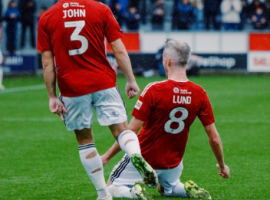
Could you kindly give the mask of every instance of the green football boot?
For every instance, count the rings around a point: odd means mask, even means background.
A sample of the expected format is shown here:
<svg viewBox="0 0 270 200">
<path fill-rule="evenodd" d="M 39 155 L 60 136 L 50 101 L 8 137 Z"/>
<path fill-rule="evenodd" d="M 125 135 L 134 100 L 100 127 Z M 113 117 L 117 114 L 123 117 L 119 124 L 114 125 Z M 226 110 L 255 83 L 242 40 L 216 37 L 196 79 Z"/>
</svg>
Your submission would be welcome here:
<svg viewBox="0 0 270 200">
<path fill-rule="evenodd" d="M 143 200 L 154 200 L 152 196 L 148 193 L 147 192 L 145 189 L 145 185 L 139 181 L 138 182 L 137 181 L 133 187 L 132 186 L 132 191 L 137 198 Z"/>
<path fill-rule="evenodd" d="M 144 182 L 148 187 L 152 188 L 156 188 L 158 183 L 158 179 L 156 173 L 153 169 L 144 159 L 141 155 L 137 154 L 133 154 L 131 157 L 131 161 L 142 177 Z"/>
<path fill-rule="evenodd" d="M 204 189 L 203 188 L 199 188 L 198 185 L 191 180 L 187 181 L 184 185 L 184 187 L 187 192 L 189 196 L 189 197 L 193 198 L 202 199 L 211 199 L 210 193 Z"/>
</svg>

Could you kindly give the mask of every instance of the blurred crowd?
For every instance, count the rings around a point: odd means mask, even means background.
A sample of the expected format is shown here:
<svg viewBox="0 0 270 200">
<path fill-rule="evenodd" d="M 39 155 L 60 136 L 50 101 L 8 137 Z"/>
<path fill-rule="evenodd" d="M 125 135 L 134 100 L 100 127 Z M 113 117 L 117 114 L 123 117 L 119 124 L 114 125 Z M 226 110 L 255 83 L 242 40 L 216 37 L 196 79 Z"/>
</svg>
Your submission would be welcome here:
<svg viewBox="0 0 270 200">
<path fill-rule="evenodd" d="M 258 30 L 270 29 L 270 0 L 150 0 L 150 7 L 145 0 L 109 0 L 108 3 L 120 25 L 124 26 L 129 30 L 138 30 L 140 25 L 141 24 L 146 23 L 146 17 L 150 15 L 151 21 L 152 29 L 157 30 L 162 30 L 166 21 L 171 21 L 171 28 L 175 30 L 233 30 L 233 31 L 246 29 L 250 29 L 250 28 Z M 171 9 L 167 9 L 170 2 L 172 4 Z"/>
<path fill-rule="evenodd" d="M 100 2 L 108 4 L 120 25 L 125 29 L 132 31 L 136 31 L 143 27 L 151 27 L 152 30 L 164 30 L 165 24 L 169 25 L 170 29 L 175 30 L 229 30 L 234 31 L 246 29 L 263 30 L 270 30 L 270 0 L 104 0 Z M 25 48 L 26 35 L 26 31 L 29 30 L 29 34 L 31 46 L 35 49 L 36 33 L 36 26 L 41 16 L 47 9 L 48 2 L 44 2 L 44 5 L 36 0 L 10 0 L 6 10 L 3 10 L 2 0 L 0 0 L 0 12 L 1 22 L 6 21 L 5 29 L 6 33 L 6 48 L 10 55 L 16 51 L 17 37 L 20 34 L 20 49 Z M 21 29 L 18 30 L 18 23 L 21 23 Z M 42 6 L 37 8 L 37 3 Z M 54 0 L 55 3 L 60 0 Z"/>
<path fill-rule="evenodd" d="M 6 22 L 6 28 L 5 26 L 6 36 L 6 48 L 9 54 L 11 55 L 15 54 L 17 41 L 18 31 L 19 33 L 18 27 L 18 23 L 21 23 L 20 36 L 20 49 L 23 49 L 25 47 L 26 35 L 26 31 L 29 30 L 29 35 L 32 49 L 36 47 L 36 25 L 39 20 L 41 16 L 47 9 L 44 5 L 37 11 L 36 0 L 20 0 L 16 1 L 14 0 L 10 0 L 8 4 L 7 9 L 3 12 L 3 4 L 1 0 L 0 5 L 0 22 Z"/>
</svg>

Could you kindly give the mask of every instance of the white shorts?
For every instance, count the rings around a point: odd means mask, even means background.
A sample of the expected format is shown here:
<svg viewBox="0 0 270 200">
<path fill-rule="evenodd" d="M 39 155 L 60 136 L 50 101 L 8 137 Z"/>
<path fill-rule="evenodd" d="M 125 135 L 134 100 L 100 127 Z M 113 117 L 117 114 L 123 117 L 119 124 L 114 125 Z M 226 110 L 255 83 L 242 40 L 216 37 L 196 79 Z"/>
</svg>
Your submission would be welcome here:
<svg viewBox="0 0 270 200">
<path fill-rule="evenodd" d="M 111 183 L 116 186 L 126 186 L 131 187 L 138 181 L 143 181 L 142 177 L 136 169 L 131 162 L 130 158 L 125 154 L 120 162 L 116 165 L 111 173 L 110 178 Z M 155 170 L 157 174 L 159 183 L 164 189 L 164 194 L 167 195 L 171 194 L 173 189 L 180 181 L 180 177 L 182 173 L 183 167 L 183 162 L 181 162 L 178 166 L 172 169 L 162 170 Z"/>
<path fill-rule="evenodd" d="M 77 97 L 67 97 L 61 96 L 60 99 L 64 104 L 69 114 L 64 114 L 64 120 L 66 127 L 69 131 L 77 130 L 81 130 L 85 128 L 90 128 L 92 124 L 93 120 L 93 107 L 95 108 L 98 120 L 100 125 L 105 126 L 109 126 L 115 124 L 119 124 L 127 121 L 127 115 L 124 103 L 118 90 L 115 86 L 114 88 L 110 88 L 86 95 L 81 96 Z"/>
</svg>

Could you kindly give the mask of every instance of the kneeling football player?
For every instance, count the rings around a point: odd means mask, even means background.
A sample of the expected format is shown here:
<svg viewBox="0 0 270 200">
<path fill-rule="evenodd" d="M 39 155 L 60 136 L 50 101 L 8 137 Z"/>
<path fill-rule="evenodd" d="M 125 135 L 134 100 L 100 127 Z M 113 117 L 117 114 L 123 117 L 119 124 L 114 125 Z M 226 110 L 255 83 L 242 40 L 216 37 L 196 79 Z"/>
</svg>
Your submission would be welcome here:
<svg viewBox="0 0 270 200">
<path fill-rule="evenodd" d="M 137 134 L 141 128 L 140 133 L 138 137 L 140 142 L 142 156 L 155 170 L 158 176 L 159 185 L 158 189 L 161 195 L 168 196 L 181 197 L 204 198 L 211 199 L 209 192 L 197 186 L 193 181 L 189 181 L 184 184 L 179 181 L 183 168 L 183 158 L 190 128 L 197 115 L 203 125 L 208 136 L 210 145 L 218 163 L 219 173 L 222 178 L 229 178 L 230 174 L 229 169 L 224 162 L 223 149 L 220 137 L 214 123 L 214 117 L 211 105 L 206 92 L 202 87 L 188 80 L 185 67 L 189 60 L 191 52 L 189 47 L 186 43 L 173 40 L 168 40 L 165 45 L 163 56 L 163 63 L 168 79 L 164 81 L 151 83 L 144 90 L 141 94 L 132 113 L 133 117 L 128 127 Z M 108 185 L 109 191 L 113 197 L 133 198 L 138 198 L 147 200 L 152 198 L 145 191 L 141 176 L 132 163 L 129 156 L 125 155 L 119 163 L 112 171 Z M 120 151 L 119 145 L 115 143 L 112 148 L 107 151 L 106 154 L 102 156 L 103 164 L 106 164 L 114 155 Z"/>
</svg>

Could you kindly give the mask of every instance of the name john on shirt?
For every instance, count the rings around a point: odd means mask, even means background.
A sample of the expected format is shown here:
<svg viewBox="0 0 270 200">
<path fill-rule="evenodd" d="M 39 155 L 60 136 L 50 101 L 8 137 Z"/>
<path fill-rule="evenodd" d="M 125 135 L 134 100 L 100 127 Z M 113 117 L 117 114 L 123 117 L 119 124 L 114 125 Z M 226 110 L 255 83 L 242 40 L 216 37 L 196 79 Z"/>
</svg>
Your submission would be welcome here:
<svg viewBox="0 0 270 200">
<path fill-rule="evenodd" d="M 73 18 L 78 17 L 86 17 L 86 11 L 83 9 L 70 9 L 68 10 L 63 10 L 64 16 L 63 18 L 71 18 L 75 17 Z"/>
</svg>

